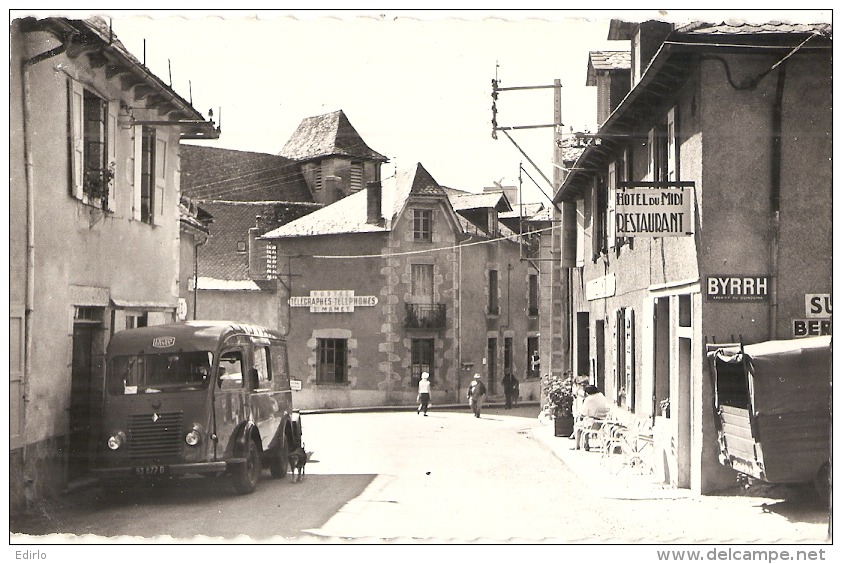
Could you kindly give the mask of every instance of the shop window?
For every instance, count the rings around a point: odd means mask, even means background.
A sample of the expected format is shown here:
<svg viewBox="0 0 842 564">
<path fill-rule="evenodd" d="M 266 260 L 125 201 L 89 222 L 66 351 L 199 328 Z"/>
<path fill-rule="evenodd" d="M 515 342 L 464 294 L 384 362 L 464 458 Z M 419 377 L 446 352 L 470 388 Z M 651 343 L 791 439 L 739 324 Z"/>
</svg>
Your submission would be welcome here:
<svg viewBox="0 0 842 564">
<path fill-rule="evenodd" d="M 148 312 L 126 312 L 125 317 L 125 329 L 132 329 L 136 328 L 145 327 L 148 325 Z"/>
<path fill-rule="evenodd" d="M 347 382 L 347 339 L 318 339 L 317 344 L 317 382 L 321 383 L 338 384 Z"/>
</svg>

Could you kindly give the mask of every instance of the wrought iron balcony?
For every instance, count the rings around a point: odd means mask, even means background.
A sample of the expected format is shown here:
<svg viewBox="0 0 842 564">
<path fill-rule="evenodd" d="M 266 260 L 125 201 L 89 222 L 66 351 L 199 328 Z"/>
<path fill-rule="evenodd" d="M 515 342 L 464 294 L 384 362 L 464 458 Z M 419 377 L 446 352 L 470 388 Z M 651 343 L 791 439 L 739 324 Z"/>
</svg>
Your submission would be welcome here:
<svg viewBox="0 0 842 564">
<path fill-rule="evenodd" d="M 445 304 L 416 304 L 406 303 L 406 315 L 404 323 L 404 328 L 444 329 L 446 324 L 446 309 Z"/>
</svg>

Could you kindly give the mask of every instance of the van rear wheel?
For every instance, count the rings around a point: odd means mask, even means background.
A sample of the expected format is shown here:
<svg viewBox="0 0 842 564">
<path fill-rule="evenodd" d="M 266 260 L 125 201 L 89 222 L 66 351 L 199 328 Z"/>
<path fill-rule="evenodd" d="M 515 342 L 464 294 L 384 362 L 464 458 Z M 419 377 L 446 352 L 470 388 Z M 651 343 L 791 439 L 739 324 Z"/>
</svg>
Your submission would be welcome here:
<svg viewBox="0 0 842 564">
<path fill-rule="evenodd" d="M 285 438 L 274 450 L 270 458 L 270 464 L 269 466 L 272 477 L 277 479 L 285 477 L 288 471 L 289 463 L 289 446 Z"/>
<path fill-rule="evenodd" d="M 233 474 L 233 484 L 235 491 L 239 494 L 248 494 L 255 491 L 262 468 L 259 450 L 254 440 L 249 440 L 247 449 L 245 462 L 237 467 Z"/>
</svg>

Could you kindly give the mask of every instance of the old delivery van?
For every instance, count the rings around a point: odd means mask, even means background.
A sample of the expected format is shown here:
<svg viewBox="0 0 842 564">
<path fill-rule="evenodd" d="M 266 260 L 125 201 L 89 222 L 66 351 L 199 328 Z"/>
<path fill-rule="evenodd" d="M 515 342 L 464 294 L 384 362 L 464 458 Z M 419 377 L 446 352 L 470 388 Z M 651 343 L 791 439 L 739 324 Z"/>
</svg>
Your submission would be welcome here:
<svg viewBox="0 0 842 564">
<path fill-rule="evenodd" d="M 191 321 L 186 323 L 160 325 L 121 331 L 114 334 L 107 348 L 107 365 L 100 446 L 95 469 L 109 486 L 126 479 L 140 481 L 190 474 L 229 476 L 237 493 L 249 493 L 255 490 L 263 467 L 268 466 L 273 477 L 281 478 L 288 472 L 288 453 L 301 445 L 301 421 L 292 404 L 286 342 L 277 331 L 259 326 L 223 321 Z"/>
</svg>

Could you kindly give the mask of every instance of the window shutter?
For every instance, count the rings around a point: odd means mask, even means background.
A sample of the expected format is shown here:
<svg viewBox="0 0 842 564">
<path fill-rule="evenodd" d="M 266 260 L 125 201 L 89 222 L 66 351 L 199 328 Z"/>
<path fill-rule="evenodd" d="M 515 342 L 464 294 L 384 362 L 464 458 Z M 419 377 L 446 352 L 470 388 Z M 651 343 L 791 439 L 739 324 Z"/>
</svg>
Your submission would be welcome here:
<svg viewBox="0 0 842 564">
<path fill-rule="evenodd" d="M 577 223 L 576 244 L 576 254 L 575 258 L 576 262 L 576 267 L 583 267 L 585 263 L 585 234 L 586 218 L 585 199 L 580 199 L 576 201 L 576 219 Z"/>
<path fill-rule="evenodd" d="M 133 134 L 133 165 L 132 188 L 132 218 L 139 221 L 143 218 L 141 216 L 142 174 L 142 162 L 143 126 L 136 125 L 132 128 Z"/>
<path fill-rule="evenodd" d="M 674 107 L 668 111 L 667 124 L 667 172 L 669 181 L 678 181 L 678 148 L 676 136 L 676 108 Z"/>
<path fill-rule="evenodd" d="M 166 167 L 167 161 L 166 157 L 167 145 L 166 141 L 158 137 L 156 131 L 155 143 L 155 171 L 154 175 L 155 197 L 154 203 L 155 207 L 155 211 L 153 215 L 153 220 L 155 224 L 160 225 L 172 219 L 164 216 L 165 205 L 164 198 L 167 174 Z"/>
<path fill-rule="evenodd" d="M 600 254 L 600 231 L 600 219 L 601 211 L 599 201 L 599 181 L 598 177 L 594 177 L 592 181 L 591 192 L 591 232 L 592 254 L 592 261 L 596 261 Z"/>
<path fill-rule="evenodd" d="M 620 346 L 621 340 L 622 314 L 622 309 L 615 310 L 614 321 L 612 329 L 613 347 L 612 356 L 613 394 L 614 401 L 619 405 L 620 401 L 620 391 L 621 387 L 619 374 L 620 368 L 622 351 Z"/>
<path fill-rule="evenodd" d="M 579 266 L 578 259 L 581 249 L 581 245 L 579 238 L 580 226 L 578 225 L 577 212 L 578 203 L 564 201 L 560 203 L 561 209 L 562 233 L 560 240 L 561 248 L 560 256 L 561 266 L 571 268 Z"/>
<path fill-rule="evenodd" d="M 71 116 L 70 122 L 71 128 L 71 141 L 72 195 L 81 200 L 83 196 L 84 158 L 83 122 L 84 98 L 84 93 L 82 85 L 75 80 L 71 80 L 71 102 L 70 106 Z"/>
<path fill-rule="evenodd" d="M 634 310 L 627 308 L 624 315 L 625 333 L 624 339 L 625 371 L 626 405 L 633 412 L 635 408 L 635 382 L 634 359 Z"/>
<path fill-rule="evenodd" d="M 657 180 L 656 175 L 656 167 L 657 149 L 656 145 L 657 137 L 657 132 L 655 128 L 649 130 L 647 146 L 648 150 L 648 164 L 647 181 L 653 181 Z"/>
<path fill-rule="evenodd" d="M 116 174 L 116 156 L 117 134 L 117 124 L 118 104 L 109 100 L 108 105 L 107 143 L 108 153 L 108 169 Z M 107 207 L 109 211 L 115 211 L 116 207 L 116 192 L 117 180 L 116 175 L 109 180 Z"/>
<path fill-rule="evenodd" d="M 608 244 L 609 248 L 613 248 L 618 247 L 616 240 L 615 223 L 615 204 L 617 188 L 617 167 L 616 162 L 611 162 L 608 168 L 608 191 L 607 214 L 607 223 L 606 227 L 607 231 Z"/>
</svg>

